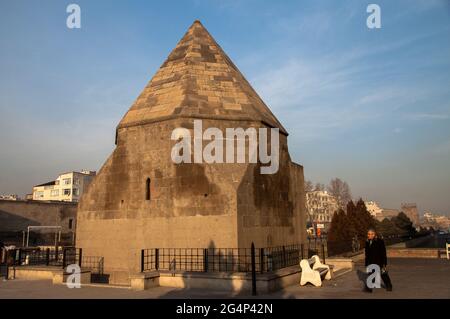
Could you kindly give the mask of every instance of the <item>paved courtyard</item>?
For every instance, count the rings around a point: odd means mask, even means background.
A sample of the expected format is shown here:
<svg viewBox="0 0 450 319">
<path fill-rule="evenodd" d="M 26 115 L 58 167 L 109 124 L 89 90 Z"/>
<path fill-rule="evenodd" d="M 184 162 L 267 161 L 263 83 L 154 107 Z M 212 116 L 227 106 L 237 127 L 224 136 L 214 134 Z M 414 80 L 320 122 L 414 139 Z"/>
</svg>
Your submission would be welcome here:
<svg viewBox="0 0 450 319">
<path fill-rule="evenodd" d="M 393 298 L 443 298 L 450 299 L 450 261 L 443 259 L 390 258 L 389 272 L 394 286 L 393 292 L 388 292 L 384 289 L 374 289 L 373 294 L 362 292 L 363 282 L 361 282 L 363 266 L 360 262 L 356 264 L 356 269 L 331 281 L 326 281 L 322 287 L 304 286 L 292 286 L 272 294 L 257 296 L 261 298 Z M 208 290 L 184 289 L 161 287 L 151 289 L 144 291 L 133 291 L 127 288 L 113 288 L 94 286 L 84 286 L 80 289 L 69 289 L 63 285 L 52 285 L 51 281 L 36 281 L 12 280 L 10 281 L 0 281 L 0 299 L 9 298 L 134 298 L 203 298 L 252 297 L 245 294 L 233 295 Z"/>
</svg>

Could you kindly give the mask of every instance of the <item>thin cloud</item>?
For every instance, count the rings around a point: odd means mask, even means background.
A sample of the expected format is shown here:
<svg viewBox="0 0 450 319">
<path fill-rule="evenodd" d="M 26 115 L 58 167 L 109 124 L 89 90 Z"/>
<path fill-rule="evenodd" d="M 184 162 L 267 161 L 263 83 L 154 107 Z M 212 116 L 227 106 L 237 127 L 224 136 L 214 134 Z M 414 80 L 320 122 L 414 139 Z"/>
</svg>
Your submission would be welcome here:
<svg viewBox="0 0 450 319">
<path fill-rule="evenodd" d="M 450 118 L 450 116 L 446 114 L 426 113 L 415 113 L 411 114 L 407 114 L 406 117 L 407 118 L 413 120 L 446 120 Z"/>
</svg>

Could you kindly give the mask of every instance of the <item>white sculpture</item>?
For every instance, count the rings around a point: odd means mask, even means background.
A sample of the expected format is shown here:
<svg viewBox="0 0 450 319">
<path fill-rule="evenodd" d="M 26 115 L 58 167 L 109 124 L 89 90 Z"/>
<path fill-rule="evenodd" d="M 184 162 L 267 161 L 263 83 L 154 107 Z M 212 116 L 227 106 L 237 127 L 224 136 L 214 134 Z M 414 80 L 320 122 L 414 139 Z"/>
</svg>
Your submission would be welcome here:
<svg viewBox="0 0 450 319">
<path fill-rule="evenodd" d="M 300 261 L 300 266 L 302 270 L 301 274 L 301 278 L 300 285 L 304 285 L 309 282 L 315 286 L 321 287 L 322 283 L 319 271 L 318 271 L 311 269 L 310 265 L 308 260 L 304 259 Z"/>
<path fill-rule="evenodd" d="M 319 258 L 316 254 L 309 259 L 305 259 L 301 260 L 300 264 L 301 270 L 301 276 L 300 285 L 304 285 L 309 282 L 310 283 L 317 287 L 322 287 L 322 277 L 324 274 L 326 280 L 331 280 L 331 272 L 329 266 L 321 263 Z"/>
<path fill-rule="evenodd" d="M 324 264 L 321 263 L 320 258 L 316 255 L 312 256 L 312 258 L 313 260 L 314 258 L 314 264 L 312 269 L 315 270 L 321 269 L 322 268 L 326 268 L 327 270 L 325 277 L 326 280 L 331 280 L 331 275 L 330 268 L 328 265 Z"/>
</svg>

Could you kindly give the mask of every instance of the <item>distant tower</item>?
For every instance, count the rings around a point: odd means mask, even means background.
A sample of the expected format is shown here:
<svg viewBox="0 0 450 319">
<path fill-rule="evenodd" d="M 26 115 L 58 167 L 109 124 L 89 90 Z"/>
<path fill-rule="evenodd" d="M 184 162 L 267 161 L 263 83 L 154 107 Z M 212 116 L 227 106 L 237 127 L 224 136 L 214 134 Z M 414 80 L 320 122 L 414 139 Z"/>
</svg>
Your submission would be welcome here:
<svg viewBox="0 0 450 319">
<path fill-rule="evenodd" d="M 401 211 L 404 212 L 413 223 L 414 226 L 418 226 L 420 224 L 420 220 L 418 211 L 417 204 L 415 203 L 402 203 L 401 206 Z"/>
<path fill-rule="evenodd" d="M 139 271 L 140 250 L 144 248 L 250 248 L 253 241 L 256 247 L 276 246 L 303 243 L 306 239 L 304 178 L 302 166 L 292 162 L 288 151 L 287 132 L 233 63 L 199 21 L 195 21 L 119 123 L 116 133 L 116 148 L 104 164 L 80 202 L 78 211 L 77 244 L 86 256 L 103 256 L 105 272 L 110 274 L 110 283 L 128 283 L 130 275 Z M 192 163 L 176 164 L 171 160 L 171 150 L 176 141 L 170 140 L 173 129 L 181 127 L 193 131 L 194 119 L 202 119 L 204 129 L 214 126 L 225 132 L 227 128 L 278 128 L 280 132 L 280 150 L 279 169 L 276 174 L 264 175 L 260 174 L 260 164 L 243 163 L 221 164 Z"/>
</svg>

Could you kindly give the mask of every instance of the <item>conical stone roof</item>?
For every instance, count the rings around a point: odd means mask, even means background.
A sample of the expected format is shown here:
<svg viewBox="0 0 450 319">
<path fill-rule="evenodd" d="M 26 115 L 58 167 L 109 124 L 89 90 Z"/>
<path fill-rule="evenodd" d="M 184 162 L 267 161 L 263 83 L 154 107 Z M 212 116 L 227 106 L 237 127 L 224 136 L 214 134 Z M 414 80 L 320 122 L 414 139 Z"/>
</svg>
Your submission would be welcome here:
<svg viewBox="0 0 450 319">
<path fill-rule="evenodd" d="M 199 21 L 195 21 L 174 49 L 119 123 L 119 128 L 145 124 L 180 117 L 207 119 L 242 120 L 259 121 L 271 127 L 279 128 L 281 132 L 287 135 L 286 131 L 241 73 L 209 33 Z"/>
</svg>

